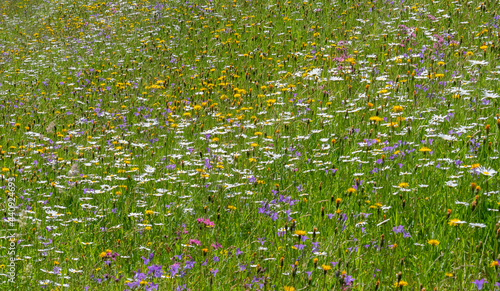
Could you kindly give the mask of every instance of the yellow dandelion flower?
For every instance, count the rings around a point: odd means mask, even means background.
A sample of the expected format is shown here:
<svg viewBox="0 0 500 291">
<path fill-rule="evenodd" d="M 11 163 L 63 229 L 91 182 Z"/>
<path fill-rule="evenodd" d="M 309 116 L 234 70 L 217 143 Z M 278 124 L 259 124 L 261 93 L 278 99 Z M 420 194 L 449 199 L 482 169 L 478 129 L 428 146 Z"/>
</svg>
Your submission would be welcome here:
<svg viewBox="0 0 500 291">
<path fill-rule="evenodd" d="M 480 164 L 478 163 L 474 164 L 473 164 L 469 167 L 472 169 L 474 169 L 480 167 Z"/>
<path fill-rule="evenodd" d="M 368 119 L 371 121 L 379 122 L 384 120 L 384 119 L 378 116 L 373 116 Z"/>
<path fill-rule="evenodd" d="M 398 186 L 400 188 L 408 188 L 409 186 L 409 184 L 405 182 L 401 182 L 403 183 L 399 183 Z"/>
<path fill-rule="evenodd" d="M 393 107 L 392 111 L 395 112 L 401 112 L 403 111 L 403 107 L 399 105 L 397 105 Z"/>
<path fill-rule="evenodd" d="M 433 151 L 429 148 L 424 146 L 425 147 L 420 148 L 419 151 L 420 152 L 428 152 Z"/>
<path fill-rule="evenodd" d="M 405 281 L 398 281 L 400 282 L 395 282 L 394 287 L 396 288 L 401 287 L 408 286 L 408 283 Z"/>
<path fill-rule="evenodd" d="M 440 244 L 440 242 L 436 240 L 432 239 L 428 241 L 428 245 L 429 244 L 433 246 L 436 246 Z"/>
</svg>

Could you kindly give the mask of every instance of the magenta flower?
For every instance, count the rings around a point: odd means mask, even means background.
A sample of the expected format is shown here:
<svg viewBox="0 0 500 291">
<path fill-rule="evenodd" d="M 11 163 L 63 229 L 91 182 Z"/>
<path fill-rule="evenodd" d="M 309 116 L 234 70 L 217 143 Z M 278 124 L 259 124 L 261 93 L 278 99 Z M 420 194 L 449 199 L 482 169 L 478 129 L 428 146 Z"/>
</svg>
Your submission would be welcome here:
<svg viewBox="0 0 500 291">
<path fill-rule="evenodd" d="M 209 228 L 214 227 L 214 223 L 209 220 L 210 219 L 204 218 L 198 218 L 197 220 L 198 224 L 202 224 L 206 226 L 205 227 Z"/>
</svg>

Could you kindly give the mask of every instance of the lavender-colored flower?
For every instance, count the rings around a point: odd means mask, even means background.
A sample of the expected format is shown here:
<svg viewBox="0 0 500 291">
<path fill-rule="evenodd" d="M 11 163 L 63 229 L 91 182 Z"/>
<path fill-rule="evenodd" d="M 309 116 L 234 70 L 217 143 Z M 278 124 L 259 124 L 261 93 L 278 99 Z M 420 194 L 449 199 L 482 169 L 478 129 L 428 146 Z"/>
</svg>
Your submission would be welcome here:
<svg viewBox="0 0 500 291">
<path fill-rule="evenodd" d="M 185 263 L 185 267 L 184 268 L 189 270 L 193 268 L 196 262 L 191 260 L 192 261 L 188 261 Z"/>
<path fill-rule="evenodd" d="M 344 283 L 347 285 L 352 285 L 352 281 L 353 282 L 356 280 L 351 276 L 350 275 L 344 278 Z"/>
<path fill-rule="evenodd" d="M 61 269 L 62 268 L 60 268 L 56 266 L 54 266 L 53 270 L 54 274 L 59 274 Z"/>
<path fill-rule="evenodd" d="M 301 250 L 307 245 L 300 244 L 294 245 L 295 248 L 297 248 L 297 250 Z"/>
<path fill-rule="evenodd" d="M 157 284 L 150 282 L 148 287 L 145 288 L 146 291 L 158 290 L 158 284 Z"/>
<path fill-rule="evenodd" d="M 483 285 L 488 283 L 485 278 L 480 279 L 482 280 L 476 280 L 471 283 L 475 284 L 478 290 L 482 290 L 483 289 Z"/>
<path fill-rule="evenodd" d="M 160 278 L 161 278 L 162 274 L 163 274 L 162 269 L 162 265 L 154 265 L 154 264 L 152 265 L 147 267 L 148 269 L 148 275 L 151 274 L 155 277 Z"/>
<path fill-rule="evenodd" d="M 393 230 L 395 234 L 404 232 L 404 226 L 400 225 L 396 227 L 393 227 Z"/>
<path fill-rule="evenodd" d="M 179 270 L 179 265 L 181 264 L 177 263 L 174 263 L 174 264 L 170 266 L 169 270 L 171 274 L 171 277 L 173 277 L 177 274 Z"/>
</svg>

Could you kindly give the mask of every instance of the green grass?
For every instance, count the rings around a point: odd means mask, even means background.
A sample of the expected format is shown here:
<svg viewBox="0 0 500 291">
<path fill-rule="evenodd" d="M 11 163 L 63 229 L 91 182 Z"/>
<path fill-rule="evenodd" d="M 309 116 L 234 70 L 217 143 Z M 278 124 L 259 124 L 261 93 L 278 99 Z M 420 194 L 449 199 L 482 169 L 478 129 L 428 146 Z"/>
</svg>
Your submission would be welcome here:
<svg viewBox="0 0 500 291">
<path fill-rule="evenodd" d="M 175 2 L 12 1 L 1 4 L 0 47 L 0 132 L 2 183 L 5 192 L 3 229 L 9 228 L 8 215 L 15 214 L 15 255 L 9 254 L 9 240 L 3 233 L 1 272 L 7 273 L 10 258 L 16 258 L 16 278 L 10 281 L 2 275 L 6 288 L 14 290 L 135 290 L 175 290 L 392 290 L 477 290 L 485 279 L 484 291 L 498 289 L 499 231 L 499 131 L 499 7 L 497 2 L 383 1 L 356 3 L 349 1 L 215 1 Z M 15 195 L 15 208 L 8 208 L 8 195 Z M 8 192 L 8 179 L 14 179 L 15 190 Z M 162 272 L 147 273 L 158 264 Z"/>
</svg>

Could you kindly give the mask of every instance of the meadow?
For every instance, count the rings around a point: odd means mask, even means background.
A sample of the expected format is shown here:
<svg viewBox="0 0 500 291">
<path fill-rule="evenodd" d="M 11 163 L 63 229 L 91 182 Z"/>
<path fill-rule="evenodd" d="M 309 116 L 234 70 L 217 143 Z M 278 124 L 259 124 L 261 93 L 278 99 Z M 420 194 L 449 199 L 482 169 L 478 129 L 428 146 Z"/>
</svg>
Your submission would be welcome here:
<svg viewBox="0 0 500 291">
<path fill-rule="evenodd" d="M 0 151 L 2 198 L 0 205 L 2 216 L 0 259 L 0 290 L 491 290 L 499 290 L 500 183 L 499 179 L 500 97 L 500 1 L 477 1 L 379 0 L 360 2 L 351 1 L 213 0 L 206 1 L 146 0 L 112 1 L 22 0 L 0 2 Z"/>
</svg>

